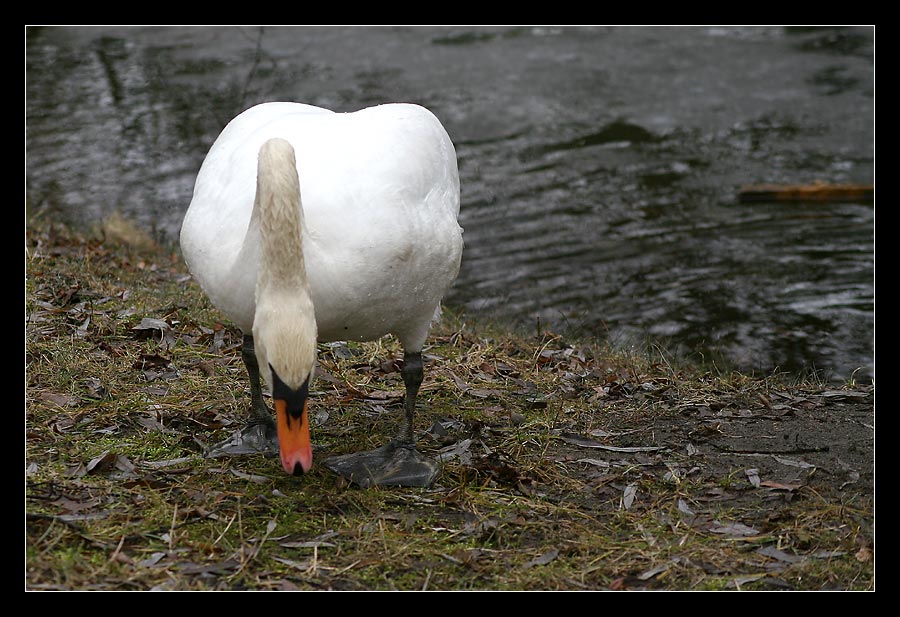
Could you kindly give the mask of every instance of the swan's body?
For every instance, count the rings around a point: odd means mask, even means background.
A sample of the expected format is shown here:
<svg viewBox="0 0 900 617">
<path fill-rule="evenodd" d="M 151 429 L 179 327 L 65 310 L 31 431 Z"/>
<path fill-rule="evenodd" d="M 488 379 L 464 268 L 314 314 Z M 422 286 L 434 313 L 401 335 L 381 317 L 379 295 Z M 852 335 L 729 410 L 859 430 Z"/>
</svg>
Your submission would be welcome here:
<svg viewBox="0 0 900 617">
<path fill-rule="evenodd" d="M 396 335 L 421 382 L 421 350 L 440 301 L 458 273 L 462 249 L 461 229 L 458 224 L 459 186 L 455 149 L 439 121 L 425 108 L 404 104 L 383 105 L 344 115 L 296 103 L 268 103 L 248 109 L 229 123 L 213 145 L 198 174 L 192 200 L 181 229 L 181 247 L 189 269 L 214 304 L 246 333 L 253 332 L 244 354 L 253 387 L 255 360 L 274 394 L 280 383 L 296 394 L 308 386 L 315 360 L 315 342 L 336 340 L 372 340 L 389 333 Z M 407 415 L 410 422 L 418 382 L 407 370 Z M 285 457 L 285 444 L 282 439 L 282 460 L 287 471 L 308 470 L 308 462 Z M 261 397 L 254 393 L 254 409 L 261 407 Z"/>
<path fill-rule="evenodd" d="M 344 115 L 296 103 L 269 103 L 250 108 L 231 121 L 214 143 L 198 174 L 194 194 L 181 231 L 181 247 L 190 270 L 213 302 L 246 333 L 251 329 L 255 315 L 255 292 L 260 250 L 258 223 L 251 226 L 257 175 L 257 155 L 263 143 L 274 136 L 287 140 L 295 150 L 304 213 L 303 245 L 320 340 L 371 340 L 388 333 L 396 334 L 406 348 L 421 348 L 437 305 L 457 274 L 462 247 L 461 231 L 456 221 L 459 209 L 459 185 L 454 148 L 442 126 L 431 113 L 415 105 L 383 105 Z"/>
</svg>

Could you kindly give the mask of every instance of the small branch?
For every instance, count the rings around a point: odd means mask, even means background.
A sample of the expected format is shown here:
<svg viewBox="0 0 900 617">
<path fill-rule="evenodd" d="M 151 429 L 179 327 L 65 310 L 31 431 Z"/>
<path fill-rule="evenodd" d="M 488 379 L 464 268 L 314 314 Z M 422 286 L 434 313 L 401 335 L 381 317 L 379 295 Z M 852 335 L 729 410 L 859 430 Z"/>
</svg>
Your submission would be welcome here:
<svg viewBox="0 0 900 617">
<path fill-rule="evenodd" d="M 767 450 L 763 451 L 757 450 L 749 450 L 735 449 L 718 446 L 714 444 L 710 444 L 716 449 L 723 453 L 740 455 L 761 456 L 789 454 L 804 454 L 829 451 L 829 447 L 825 446 L 818 447 L 800 448 L 776 450 Z"/>
</svg>

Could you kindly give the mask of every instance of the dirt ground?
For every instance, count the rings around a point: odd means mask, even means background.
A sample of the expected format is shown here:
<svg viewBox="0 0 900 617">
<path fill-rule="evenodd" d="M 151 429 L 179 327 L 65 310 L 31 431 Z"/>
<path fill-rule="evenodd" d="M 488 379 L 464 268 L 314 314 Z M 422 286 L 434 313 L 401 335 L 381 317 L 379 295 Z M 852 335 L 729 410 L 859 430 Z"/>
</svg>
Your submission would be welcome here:
<svg viewBox="0 0 900 617">
<path fill-rule="evenodd" d="M 758 506 L 761 520 L 771 515 L 771 509 L 801 487 L 829 497 L 864 503 L 874 496 L 874 405 L 871 390 L 831 390 L 810 394 L 783 392 L 772 400 L 749 401 L 724 394 L 701 405 L 672 403 L 673 413 L 654 413 L 652 418 L 641 418 L 641 413 L 608 416 L 603 428 L 608 432 L 630 434 L 636 444 L 653 444 L 666 450 L 637 456 L 640 464 L 648 466 L 678 465 L 685 478 L 709 480 L 726 478 L 737 470 L 755 469 L 757 478 L 745 472 L 731 491 L 724 491 L 720 497 Z M 562 460 L 583 459 L 585 450 L 577 440 L 561 440 L 552 454 Z M 770 493 L 756 491 L 760 486 L 771 488 Z M 581 472 L 590 475 L 589 468 Z"/>
<path fill-rule="evenodd" d="M 578 417 L 559 419 L 546 457 L 565 466 L 566 476 L 578 480 L 587 490 L 580 497 L 570 494 L 566 497 L 590 511 L 621 503 L 627 483 L 646 478 L 692 486 L 691 497 L 700 501 L 727 503 L 742 511 L 742 524 L 758 526 L 759 532 L 777 527 L 779 516 L 800 517 L 791 505 L 798 496 L 814 494 L 827 502 L 857 507 L 866 512 L 874 512 L 875 478 L 875 422 L 873 386 L 852 389 L 772 390 L 767 393 L 705 389 L 698 401 L 648 381 L 643 387 L 614 384 L 594 406 L 589 419 Z M 865 550 L 874 537 L 873 518 L 861 521 Z M 692 525 L 714 524 L 686 506 Z M 510 462 L 509 475 L 521 483 L 520 471 Z M 631 507 L 640 507 L 640 490 Z"/>
</svg>

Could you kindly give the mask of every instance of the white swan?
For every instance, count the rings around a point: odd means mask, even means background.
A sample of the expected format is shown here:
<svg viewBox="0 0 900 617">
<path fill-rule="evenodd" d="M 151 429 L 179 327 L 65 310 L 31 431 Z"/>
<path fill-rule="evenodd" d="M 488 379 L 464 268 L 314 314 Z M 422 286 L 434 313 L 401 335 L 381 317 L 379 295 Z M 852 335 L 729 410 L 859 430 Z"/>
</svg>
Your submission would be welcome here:
<svg viewBox="0 0 900 617">
<path fill-rule="evenodd" d="M 258 375 L 261 371 L 273 395 L 282 465 L 289 474 L 307 473 L 312 464 L 306 397 L 314 369 L 317 341 L 372 340 L 389 333 L 396 336 L 404 347 L 405 417 L 398 441 L 370 453 L 335 458 L 329 467 L 364 484 L 428 484 L 436 474 L 436 466 L 415 456 L 412 426 L 416 395 L 422 380 L 421 351 L 440 301 L 458 273 L 463 245 L 459 223 L 459 184 L 455 149 L 442 125 L 429 110 L 410 104 L 387 104 L 345 114 L 296 103 L 264 103 L 241 113 L 228 124 L 212 146 L 198 174 L 191 203 L 184 219 L 180 238 L 184 261 L 211 301 L 244 332 L 243 358 L 250 378 L 253 431 L 243 434 L 251 448 L 262 447 L 271 436 L 272 417 L 263 401 Z"/>
</svg>

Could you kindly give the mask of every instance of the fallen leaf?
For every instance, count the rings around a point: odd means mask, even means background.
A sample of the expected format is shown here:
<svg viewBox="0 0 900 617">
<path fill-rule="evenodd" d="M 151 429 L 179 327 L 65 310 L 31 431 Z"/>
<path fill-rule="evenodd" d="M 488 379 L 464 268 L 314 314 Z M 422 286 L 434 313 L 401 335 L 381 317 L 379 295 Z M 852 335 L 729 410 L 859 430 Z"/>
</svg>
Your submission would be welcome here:
<svg viewBox="0 0 900 617">
<path fill-rule="evenodd" d="M 91 316 L 88 316 L 81 325 L 77 327 L 75 332 L 76 336 L 82 338 L 88 335 L 88 328 L 90 324 L 91 320 Z"/>
<path fill-rule="evenodd" d="M 110 558 L 111 561 L 114 561 L 128 565 L 134 565 L 133 561 L 127 554 L 120 552 L 115 552 Z"/>
<path fill-rule="evenodd" d="M 277 557 L 273 557 L 274 560 L 289 566 L 303 571 L 307 570 L 311 567 L 313 562 L 310 560 L 302 561 L 298 561 Z"/>
<path fill-rule="evenodd" d="M 213 333 L 213 339 L 207 351 L 211 353 L 219 353 L 225 346 L 225 328 L 220 324 L 216 324 Z"/>
<path fill-rule="evenodd" d="M 803 561 L 804 557 L 786 553 L 772 546 L 765 546 L 756 550 L 757 553 L 786 563 L 797 563 Z"/>
<path fill-rule="evenodd" d="M 472 537 L 472 536 L 484 538 L 490 537 L 501 524 L 500 520 L 496 518 L 489 518 L 489 519 L 470 522 L 464 526 L 460 533 L 467 537 Z"/>
<path fill-rule="evenodd" d="M 156 354 L 141 354 L 136 362 L 132 366 L 132 368 L 140 370 L 146 370 L 152 368 L 163 368 L 167 367 L 171 364 L 172 360 Z"/>
<path fill-rule="evenodd" d="M 451 371 L 450 374 L 456 385 L 462 392 L 468 391 L 472 387 L 467 384 L 460 378 Z"/>
<path fill-rule="evenodd" d="M 518 371 L 512 366 L 504 362 L 498 361 L 495 368 L 495 372 L 505 375 L 517 375 Z"/>
<path fill-rule="evenodd" d="M 77 405 L 78 399 L 72 395 L 64 394 L 59 394 L 48 392 L 41 392 L 38 397 L 44 401 L 52 403 L 60 407 L 71 407 Z"/>
<path fill-rule="evenodd" d="M 521 567 L 525 568 L 529 568 L 538 565 L 547 565 L 558 557 L 558 550 L 553 549 L 538 557 L 527 562 Z"/>
<path fill-rule="evenodd" d="M 601 429 L 594 429 L 589 432 L 590 435 L 594 437 L 607 437 L 614 436 L 614 434 Z"/>
<path fill-rule="evenodd" d="M 115 464 L 118 455 L 110 451 L 106 451 L 101 455 L 93 459 L 87 464 L 86 469 L 87 473 L 99 473 L 111 469 Z"/>
<path fill-rule="evenodd" d="M 667 570 L 671 567 L 672 563 L 666 563 L 654 567 L 637 576 L 638 579 L 645 581 L 650 579 Z"/>
<path fill-rule="evenodd" d="M 756 574 L 743 576 L 733 579 L 728 583 L 728 587 L 735 587 L 739 588 L 743 585 L 752 582 L 758 581 L 758 580 L 766 577 L 767 575 L 765 572 L 760 574 Z"/>
<path fill-rule="evenodd" d="M 577 459 L 576 462 L 585 463 L 599 467 L 608 469 L 610 466 L 610 462 L 598 459 L 584 458 L 582 459 Z"/>
<path fill-rule="evenodd" d="M 802 487 L 804 485 L 796 484 L 784 484 L 772 481 L 767 480 L 759 482 L 759 486 L 779 490 L 784 490 L 791 491 L 796 490 Z"/>
<path fill-rule="evenodd" d="M 710 528 L 709 532 L 736 537 L 754 536 L 759 535 L 759 531 L 751 527 L 738 523 L 733 523 L 725 524 L 715 521 L 714 526 Z"/>
<path fill-rule="evenodd" d="M 637 484 L 634 483 L 627 485 L 623 492 L 622 501 L 622 506 L 625 510 L 629 510 L 633 504 L 634 500 L 636 496 L 637 488 Z"/>
<path fill-rule="evenodd" d="M 63 473 L 65 477 L 75 478 L 79 478 L 85 476 L 87 472 L 83 463 L 75 463 L 67 466 Z"/>
<path fill-rule="evenodd" d="M 470 449 L 472 442 L 471 437 L 458 442 L 455 444 L 441 449 L 437 457 L 440 462 L 445 463 L 456 458 L 460 459 L 461 464 L 466 465 L 471 464 L 472 456 Z"/>
<path fill-rule="evenodd" d="M 190 456 L 186 457 L 183 457 L 172 459 L 157 461 L 142 461 L 141 464 L 149 467 L 158 469 L 178 465 L 192 461 L 200 457 L 195 456 Z"/>
<path fill-rule="evenodd" d="M 381 390 L 373 390 L 373 391 L 365 395 L 364 398 L 371 400 L 385 401 L 391 399 L 401 399 L 405 397 L 405 391 L 401 390 L 391 390 L 387 391 Z"/>
<path fill-rule="evenodd" d="M 236 569 L 242 564 L 235 560 L 206 564 L 184 563 L 178 565 L 178 569 L 181 573 L 188 574 L 223 574 Z"/>
<path fill-rule="evenodd" d="M 398 360 L 393 358 L 389 358 L 381 361 L 378 366 L 379 371 L 387 375 L 401 371 L 400 370 L 400 366 Z"/>
<path fill-rule="evenodd" d="M 158 336 L 159 340 L 157 341 L 162 348 L 168 350 L 174 347 L 176 340 L 175 334 L 171 327 L 166 321 L 158 319 L 144 317 L 138 325 L 131 328 L 139 338 L 153 336 L 155 332 L 159 332 Z"/>
<path fill-rule="evenodd" d="M 110 398 L 110 393 L 102 384 L 99 379 L 94 378 L 90 378 L 85 381 L 85 385 L 88 392 L 89 397 L 95 399 L 103 399 Z"/>
<path fill-rule="evenodd" d="M 234 469 L 230 469 L 231 473 L 239 478 L 247 480 L 254 483 L 261 484 L 269 482 L 271 479 L 265 476 L 250 474 Z"/>
<path fill-rule="evenodd" d="M 131 478 L 136 477 L 135 468 L 134 464 L 127 457 L 108 451 L 89 462 L 85 468 L 85 473 L 89 474 L 107 472 L 118 470 L 119 473 L 114 475 L 119 478 Z"/>
<path fill-rule="evenodd" d="M 744 469 L 749 481 L 753 486 L 758 488 L 760 485 L 760 479 L 758 474 L 758 470 L 753 468 Z"/>
<path fill-rule="evenodd" d="M 338 378 L 333 375 L 323 367 L 321 365 L 317 365 L 315 369 L 315 376 L 316 380 L 322 380 L 329 383 L 339 386 L 344 386 L 344 381 Z"/>
<path fill-rule="evenodd" d="M 54 431 L 61 434 L 67 432 L 71 430 L 77 425 L 80 418 L 62 418 L 57 421 L 53 423 L 52 427 Z"/>
<path fill-rule="evenodd" d="M 159 563 L 162 558 L 166 556 L 166 552 L 154 552 L 149 558 L 139 561 L 136 565 L 140 567 L 152 567 Z"/>
<path fill-rule="evenodd" d="M 212 364 L 204 360 L 196 362 L 195 367 L 202 372 L 208 376 L 216 376 L 216 371 Z"/>
<path fill-rule="evenodd" d="M 548 403 L 546 398 L 539 396 L 530 396 L 525 399 L 529 409 L 544 409 L 547 407 Z"/>
<path fill-rule="evenodd" d="M 103 502 L 98 498 L 93 498 L 82 501 L 77 501 L 64 496 L 52 502 L 53 504 L 58 506 L 71 513 L 76 513 L 85 510 L 95 508 Z"/>
<path fill-rule="evenodd" d="M 684 514 L 689 516 L 693 516 L 695 514 L 683 499 L 679 498 L 677 504 L 677 509 Z"/>
</svg>

